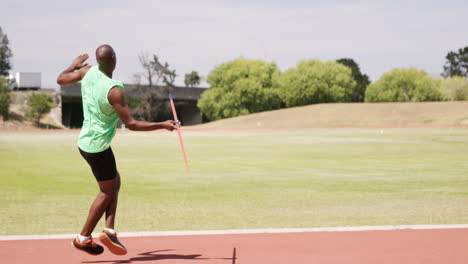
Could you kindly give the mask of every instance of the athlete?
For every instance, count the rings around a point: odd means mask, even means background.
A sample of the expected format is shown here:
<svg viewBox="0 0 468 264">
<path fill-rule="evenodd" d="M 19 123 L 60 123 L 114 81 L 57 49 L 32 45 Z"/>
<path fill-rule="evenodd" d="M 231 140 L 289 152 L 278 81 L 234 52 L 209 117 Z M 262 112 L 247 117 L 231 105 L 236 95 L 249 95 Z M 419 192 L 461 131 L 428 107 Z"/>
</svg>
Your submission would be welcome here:
<svg viewBox="0 0 468 264">
<path fill-rule="evenodd" d="M 93 241 L 91 234 L 105 212 L 105 229 L 99 235 L 99 239 L 113 254 L 122 255 L 127 253 L 125 246 L 118 240 L 114 225 L 120 185 L 120 176 L 116 166 L 116 162 L 110 145 L 116 131 L 116 125 L 119 117 L 128 129 L 135 131 L 149 131 L 161 129 L 172 131 L 176 128 L 176 121 L 169 120 L 164 122 L 147 122 L 134 120 L 125 99 L 123 83 L 112 79 L 112 75 L 116 65 L 116 55 L 112 47 L 108 45 L 100 45 L 96 51 L 97 66 L 91 66 L 84 62 L 90 57 L 84 53 L 73 60 L 72 64 L 59 75 L 56 82 L 60 85 L 72 84 L 81 81 L 81 89 L 84 119 L 78 142 L 78 148 L 80 153 L 90 166 L 99 186 L 100 191 L 90 208 L 88 216 L 81 232 L 72 242 L 75 248 L 93 255 L 100 255 L 105 249 Z"/>
</svg>

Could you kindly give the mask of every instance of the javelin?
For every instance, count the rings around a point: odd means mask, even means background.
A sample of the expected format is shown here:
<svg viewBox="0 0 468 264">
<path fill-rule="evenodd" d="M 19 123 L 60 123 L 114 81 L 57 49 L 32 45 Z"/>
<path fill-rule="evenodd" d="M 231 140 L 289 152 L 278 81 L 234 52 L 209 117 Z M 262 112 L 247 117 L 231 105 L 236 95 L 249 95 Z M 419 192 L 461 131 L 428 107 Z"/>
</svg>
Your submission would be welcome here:
<svg viewBox="0 0 468 264">
<path fill-rule="evenodd" d="M 187 159 L 183 141 L 181 133 L 181 124 L 177 117 L 177 115 L 175 107 L 173 100 L 173 97 L 171 93 L 169 93 L 169 97 L 171 108 L 173 113 L 174 119 L 177 123 L 174 125 L 176 125 L 176 129 L 178 133 L 179 140 L 183 156 L 187 172 L 188 170 L 189 172 L 189 167 Z"/>
</svg>

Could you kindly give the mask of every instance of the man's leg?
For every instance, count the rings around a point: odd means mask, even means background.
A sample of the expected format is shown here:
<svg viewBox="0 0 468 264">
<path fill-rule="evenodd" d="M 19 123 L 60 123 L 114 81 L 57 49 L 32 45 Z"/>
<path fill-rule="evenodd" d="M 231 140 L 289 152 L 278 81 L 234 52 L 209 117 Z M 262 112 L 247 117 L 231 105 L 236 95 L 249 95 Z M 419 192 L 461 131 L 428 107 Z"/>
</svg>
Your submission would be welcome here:
<svg viewBox="0 0 468 264">
<path fill-rule="evenodd" d="M 112 205 L 116 208 L 117 202 L 118 193 L 120 186 L 120 176 L 110 180 L 98 181 L 100 191 L 96 198 L 90 207 L 88 217 L 82 230 L 80 235 L 85 236 L 90 236 L 95 227 L 102 216 Z M 112 226 L 114 220 L 115 214 L 115 210 L 114 208 L 112 218 Z M 106 220 L 106 226 L 107 224 L 107 218 Z"/>
<path fill-rule="evenodd" d="M 115 196 L 108 206 L 105 212 L 106 217 L 105 226 L 107 228 L 114 229 L 114 227 L 116 212 L 118 200 L 118 195 L 120 187 L 120 176 L 121 175 L 117 174 L 118 175 L 116 179 L 117 183 L 115 187 L 116 189 L 116 194 Z"/>
<path fill-rule="evenodd" d="M 117 171 L 117 176 L 115 179 L 114 192 L 115 194 L 108 204 L 105 211 L 106 215 L 106 221 L 105 225 L 106 227 L 103 232 L 99 236 L 99 240 L 114 254 L 121 255 L 125 255 L 127 252 L 127 250 L 123 244 L 118 240 L 117 234 L 114 230 L 114 224 L 115 218 L 118 199 L 118 195 L 120 187 L 120 176 Z"/>
<path fill-rule="evenodd" d="M 117 237 L 117 233 L 113 230 L 120 186 L 120 176 L 116 168 L 116 162 L 111 148 L 110 148 L 102 152 L 96 153 L 89 153 L 85 152 L 80 149 L 81 154 L 89 164 L 98 183 L 100 191 L 89 210 L 89 214 L 81 233 L 78 237 L 80 243 L 85 243 L 90 236 L 97 224 L 105 212 L 106 214 L 106 229 L 99 235 L 99 239 L 112 253 L 120 255 L 126 254 L 127 252 L 126 248 L 120 242 Z M 93 247 L 97 246 L 90 240 Z"/>
</svg>

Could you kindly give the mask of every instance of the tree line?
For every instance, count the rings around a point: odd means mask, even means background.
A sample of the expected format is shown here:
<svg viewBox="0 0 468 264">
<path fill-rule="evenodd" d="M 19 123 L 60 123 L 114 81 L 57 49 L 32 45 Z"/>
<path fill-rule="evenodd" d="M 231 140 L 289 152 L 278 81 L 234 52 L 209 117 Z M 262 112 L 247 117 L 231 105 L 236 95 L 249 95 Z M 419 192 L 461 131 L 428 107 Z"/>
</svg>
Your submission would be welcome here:
<svg viewBox="0 0 468 264">
<path fill-rule="evenodd" d="M 447 55 L 443 74 L 444 78 L 434 78 L 424 71 L 413 68 L 397 68 L 383 74 L 380 79 L 372 83 L 367 75 L 362 73 L 357 63 L 352 58 L 344 58 L 333 61 L 307 60 L 298 62 L 296 66 L 281 72 L 275 63 L 248 59 L 242 57 L 219 65 L 208 74 L 207 81 L 211 87 L 203 94 L 197 105 L 203 113 L 210 121 L 258 112 L 305 105 L 323 103 L 368 102 L 416 102 L 454 100 L 468 100 L 468 46 L 455 52 L 451 51 Z"/>
</svg>

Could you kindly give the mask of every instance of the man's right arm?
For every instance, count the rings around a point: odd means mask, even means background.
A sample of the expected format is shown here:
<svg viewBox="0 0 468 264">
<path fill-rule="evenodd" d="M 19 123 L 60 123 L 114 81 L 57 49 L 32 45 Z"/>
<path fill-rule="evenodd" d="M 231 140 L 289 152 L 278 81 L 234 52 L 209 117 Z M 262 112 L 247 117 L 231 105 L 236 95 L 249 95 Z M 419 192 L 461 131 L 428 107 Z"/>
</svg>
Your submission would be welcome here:
<svg viewBox="0 0 468 264">
<path fill-rule="evenodd" d="M 113 87 L 108 94 L 108 99 L 111 104 L 114 108 L 120 118 L 127 128 L 133 131 L 149 131 L 161 129 L 166 129 L 172 131 L 177 128 L 175 127 L 176 121 L 170 120 L 163 122 L 148 122 L 135 120 L 132 116 L 129 108 L 125 100 L 125 96 L 123 91 L 118 87 Z"/>
</svg>

